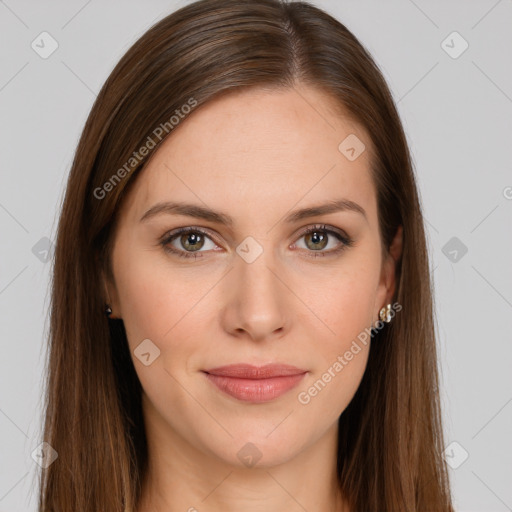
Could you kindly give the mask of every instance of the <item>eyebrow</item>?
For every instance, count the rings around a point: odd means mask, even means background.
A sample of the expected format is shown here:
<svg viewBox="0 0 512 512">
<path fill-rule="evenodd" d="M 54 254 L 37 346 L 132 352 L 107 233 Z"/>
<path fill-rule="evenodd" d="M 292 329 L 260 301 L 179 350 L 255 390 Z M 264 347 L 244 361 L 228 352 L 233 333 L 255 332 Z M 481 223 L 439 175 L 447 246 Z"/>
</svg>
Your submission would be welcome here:
<svg viewBox="0 0 512 512">
<path fill-rule="evenodd" d="M 167 201 L 157 203 L 144 213 L 139 222 L 143 222 L 160 214 L 182 215 L 209 221 L 231 227 L 233 226 L 234 222 L 233 218 L 224 213 L 193 204 L 178 202 L 171 202 Z M 355 212 L 363 215 L 366 220 L 368 220 L 364 208 L 358 204 L 348 199 L 337 199 L 324 204 L 312 206 L 297 210 L 285 217 L 285 222 L 291 224 L 307 218 L 344 211 Z"/>
</svg>

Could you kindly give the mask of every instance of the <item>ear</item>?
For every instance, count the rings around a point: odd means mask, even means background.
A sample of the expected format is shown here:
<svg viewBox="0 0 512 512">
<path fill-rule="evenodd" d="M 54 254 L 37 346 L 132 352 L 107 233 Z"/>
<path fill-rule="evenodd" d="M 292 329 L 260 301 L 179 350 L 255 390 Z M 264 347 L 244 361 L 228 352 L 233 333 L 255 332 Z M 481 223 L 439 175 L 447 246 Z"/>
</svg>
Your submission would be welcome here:
<svg viewBox="0 0 512 512">
<path fill-rule="evenodd" d="M 398 228 L 392 241 L 386 258 L 382 263 L 381 273 L 375 305 L 378 308 L 375 315 L 375 318 L 379 318 L 379 313 L 380 309 L 392 301 L 396 286 L 396 270 L 397 264 L 402 255 L 403 239 L 403 228 L 401 224 Z"/>
<path fill-rule="evenodd" d="M 101 279 L 103 284 L 104 294 L 104 302 L 110 306 L 112 310 L 112 314 L 108 316 L 111 318 L 119 319 L 123 317 L 121 317 L 120 306 L 117 289 L 113 277 L 109 278 L 103 270 L 101 273 Z"/>
</svg>

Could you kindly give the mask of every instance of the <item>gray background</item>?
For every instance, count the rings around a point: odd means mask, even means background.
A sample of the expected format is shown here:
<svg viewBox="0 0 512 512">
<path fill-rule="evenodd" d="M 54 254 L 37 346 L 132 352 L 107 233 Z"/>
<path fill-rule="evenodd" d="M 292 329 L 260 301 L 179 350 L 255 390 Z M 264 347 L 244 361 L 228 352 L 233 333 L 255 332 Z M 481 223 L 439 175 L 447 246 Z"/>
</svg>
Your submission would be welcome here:
<svg viewBox="0 0 512 512">
<path fill-rule="evenodd" d="M 511 380 L 512 258 L 512 167 L 510 155 L 512 128 L 512 0 L 434 1 L 419 0 L 327 1 L 315 2 L 345 24 L 372 53 L 388 81 L 401 114 L 414 159 L 427 224 L 438 319 L 446 445 L 457 511 L 512 511 L 512 389 Z M 32 511 L 36 510 L 36 463 L 30 455 L 40 442 L 41 386 L 49 300 L 48 289 L 51 253 L 62 195 L 77 141 L 97 92 L 120 57 L 152 23 L 189 2 L 162 1 L 28 1 L 0 0 L 1 67 L 0 72 L 1 159 L 0 226 L 2 235 L 0 277 L 1 346 L 0 369 L 0 512 Z M 33 40 L 39 52 L 51 50 L 49 36 L 38 36 L 45 30 L 58 42 L 58 49 L 45 60 L 31 47 Z M 465 40 L 469 46 L 460 56 Z"/>
</svg>

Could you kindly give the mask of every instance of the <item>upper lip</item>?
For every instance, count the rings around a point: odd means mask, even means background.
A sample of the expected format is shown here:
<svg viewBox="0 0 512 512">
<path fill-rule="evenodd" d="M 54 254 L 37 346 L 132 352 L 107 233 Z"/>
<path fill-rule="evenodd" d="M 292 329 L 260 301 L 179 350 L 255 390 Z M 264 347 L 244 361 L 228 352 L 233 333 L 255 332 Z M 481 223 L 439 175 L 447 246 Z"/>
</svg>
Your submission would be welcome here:
<svg viewBox="0 0 512 512">
<path fill-rule="evenodd" d="M 261 366 L 258 366 L 242 363 L 240 364 L 233 364 L 209 369 L 204 371 L 208 374 L 231 377 L 253 379 L 262 379 L 275 377 L 297 375 L 305 373 L 307 371 L 291 365 L 283 364 L 269 364 Z"/>
</svg>

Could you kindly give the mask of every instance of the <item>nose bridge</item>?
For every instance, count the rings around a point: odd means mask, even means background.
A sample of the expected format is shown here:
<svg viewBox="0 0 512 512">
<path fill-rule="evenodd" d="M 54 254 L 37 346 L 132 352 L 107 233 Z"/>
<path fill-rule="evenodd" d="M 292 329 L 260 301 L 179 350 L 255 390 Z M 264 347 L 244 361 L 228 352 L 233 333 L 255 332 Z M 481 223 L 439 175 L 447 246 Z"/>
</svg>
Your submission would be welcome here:
<svg viewBox="0 0 512 512">
<path fill-rule="evenodd" d="M 248 238 L 237 247 L 237 255 L 235 259 L 233 272 L 229 272 L 229 278 L 230 299 L 226 305 L 228 312 L 227 318 L 229 323 L 226 328 L 233 332 L 245 331 L 254 339 L 269 336 L 277 330 L 282 329 L 285 323 L 285 305 L 287 298 L 283 296 L 286 288 L 275 275 L 278 271 L 279 266 L 270 244 L 265 244 L 261 241 Z"/>
<path fill-rule="evenodd" d="M 255 295 L 263 296 L 268 294 L 273 296 L 272 289 L 276 287 L 276 279 L 270 268 L 275 268 L 275 259 L 270 247 L 266 247 L 261 254 L 252 261 L 247 260 L 242 257 L 238 258 L 235 264 L 236 272 L 240 278 L 240 283 L 242 283 L 242 293 L 248 293 L 250 296 Z"/>
</svg>

